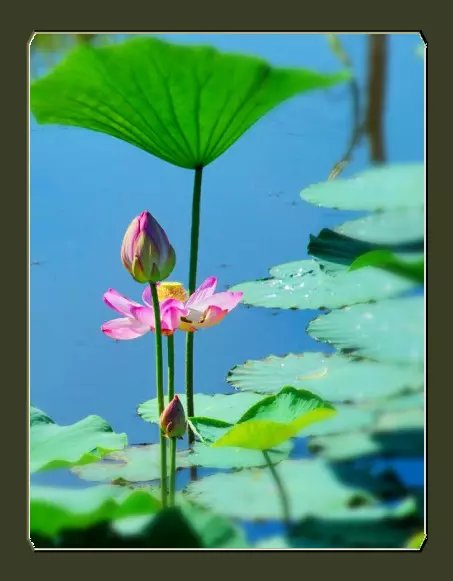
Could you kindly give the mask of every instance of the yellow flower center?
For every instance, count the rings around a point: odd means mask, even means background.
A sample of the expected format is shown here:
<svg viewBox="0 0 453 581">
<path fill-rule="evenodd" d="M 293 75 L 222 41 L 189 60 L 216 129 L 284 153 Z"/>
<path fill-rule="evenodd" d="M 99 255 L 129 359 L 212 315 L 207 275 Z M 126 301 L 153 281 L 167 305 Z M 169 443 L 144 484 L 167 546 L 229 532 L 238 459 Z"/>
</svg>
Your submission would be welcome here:
<svg viewBox="0 0 453 581">
<path fill-rule="evenodd" d="M 188 294 L 184 287 L 181 283 L 177 282 L 161 282 L 157 287 L 157 293 L 159 301 L 160 302 L 170 298 L 178 300 L 184 303 L 188 298 Z"/>
</svg>

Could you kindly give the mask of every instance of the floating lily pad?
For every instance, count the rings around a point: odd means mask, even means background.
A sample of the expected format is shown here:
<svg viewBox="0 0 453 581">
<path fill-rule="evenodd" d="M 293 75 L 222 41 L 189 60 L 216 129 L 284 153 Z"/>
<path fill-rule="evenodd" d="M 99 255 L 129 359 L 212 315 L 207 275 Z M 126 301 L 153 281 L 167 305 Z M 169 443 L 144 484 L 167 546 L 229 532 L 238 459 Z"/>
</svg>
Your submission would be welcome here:
<svg viewBox="0 0 453 581">
<path fill-rule="evenodd" d="M 73 424 L 65 426 L 60 426 L 40 410 L 32 407 L 30 411 L 30 469 L 32 473 L 42 470 L 88 464 L 96 461 L 112 451 L 124 448 L 127 444 L 127 435 L 114 433 L 110 425 L 98 416 L 91 415 Z"/>
<path fill-rule="evenodd" d="M 310 186 L 301 192 L 301 197 L 306 201 L 324 207 L 336 208 L 346 210 L 392 210 L 402 208 L 411 208 L 424 206 L 424 164 L 405 164 L 373 168 L 362 172 L 351 178 L 339 178 Z"/>
<path fill-rule="evenodd" d="M 100 461 L 86 466 L 75 467 L 72 471 L 84 480 L 100 482 L 146 482 L 160 479 L 160 445 L 143 445 L 141 446 L 131 446 L 122 451 L 111 454 Z M 188 459 L 188 451 L 178 451 L 176 455 L 176 464 L 177 468 L 187 467 L 191 465 Z M 169 462 L 169 448 L 167 445 L 167 454 Z"/>
<path fill-rule="evenodd" d="M 348 78 L 348 73 L 322 74 L 307 70 L 275 68 L 258 58 L 234 54 L 224 54 L 208 46 L 185 46 L 172 44 L 156 38 L 136 38 L 120 44 L 100 47 L 82 46 L 75 49 L 47 76 L 34 82 L 31 87 L 31 109 L 39 122 L 78 126 L 108 134 L 128 142 L 175 165 L 187 168 L 206 166 L 224 152 L 249 128 L 265 114 L 286 99 L 309 90 L 326 88 Z"/>
<path fill-rule="evenodd" d="M 282 515 L 280 500 L 275 487 L 275 483 L 268 469 L 259 468 L 228 474 L 216 474 L 190 484 L 186 490 L 188 497 L 205 505 L 218 513 L 245 520 L 262 519 L 280 519 Z M 276 468 L 288 494 L 292 518 L 296 519 L 308 516 L 331 516 L 335 511 L 343 508 L 352 502 L 373 502 L 370 496 L 364 489 L 347 485 L 340 481 L 328 465 L 321 460 L 287 460 L 279 464 Z"/>
<path fill-rule="evenodd" d="M 300 355 L 292 354 L 282 357 L 270 356 L 262 360 L 251 360 L 235 367 L 229 373 L 227 379 L 233 386 L 243 391 L 251 391 L 263 393 L 274 393 L 281 389 L 281 385 L 291 385 L 297 388 L 306 388 L 316 393 L 321 397 L 332 402 L 353 401 L 357 402 L 371 399 L 384 398 L 409 390 L 417 390 L 423 386 L 423 368 L 415 366 L 359 360 L 336 353 L 331 355 L 319 352 L 309 352 Z M 329 425 L 337 420 L 332 419 Z"/>
<path fill-rule="evenodd" d="M 393 274 L 377 269 L 365 269 L 351 272 L 345 267 L 337 268 L 335 272 L 327 272 L 321 263 L 315 260 L 303 260 L 280 266 L 272 268 L 272 274 L 279 273 L 278 277 L 269 279 L 246 282 L 233 286 L 230 290 L 244 292 L 243 302 L 251 305 L 272 308 L 299 309 L 338 308 L 347 305 L 383 299 L 397 295 L 414 287 L 413 283 Z"/>
<path fill-rule="evenodd" d="M 197 416 L 215 417 L 222 418 L 222 420 L 233 423 L 238 420 L 243 413 L 252 405 L 261 399 L 259 395 L 252 393 L 243 393 L 221 394 L 208 395 L 201 393 L 194 394 L 194 406 Z M 146 421 L 154 423 L 159 423 L 158 400 L 154 398 L 143 403 L 138 406 L 138 414 Z M 178 394 L 180 401 L 186 409 L 186 398 L 185 394 Z"/>
<path fill-rule="evenodd" d="M 189 455 L 188 459 L 193 465 L 198 466 L 220 469 L 239 469 L 253 467 L 265 466 L 267 462 L 261 451 L 235 447 L 215 448 L 200 442 L 196 442 L 194 446 L 193 453 Z M 268 452 L 272 463 L 276 464 L 288 458 L 292 448 L 291 442 L 287 442 Z"/>
<path fill-rule="evenodd" d="M 361 305 L 355 305 L 320 316 L 309 324 L 308 329 L 309 334 L 316 339 L 330 343 L 339 349 L 347 349 L 357 355 L 381 361 L 422 364 L 424 356 L 424 300 L 421 296 L 383 301 L 375 304 Z"/>
<path fill-rule="evenodd" d="M 63 530 L 84 528 L 102 522 L 133 516 L 154 514 L 160 509 L 161 504 L 148 489 L 132 490 L 114 486 L 98 486 L 82 489 L 72 489 L 42 486 L 32 486 L 30 494 L 30 518 L 32 538 L 34 533 L 53 536 Z"/>
<path fill-rule="evenodd" d="M 404 424 L 404 416 L 399 426 L 397 420 L 393 431 L 389 426 L 381 425 L 373 425 L 374 431 L 367 432 L 361 431 L 355 431 L 339 434 L 334 436 L 326 435 L 312 438 L 309 443 L 309 449 L 314 453 L 327 460 L 336 461 L 352 460 L 363 456 L 396 457 L 418 457 L 423 455 L 424 445 L 423 425 L 418 424 L 413 427 Z M 420 413 L 414 413 L 415 417 L 419 417 Z"/>
<path fill-rule="evenodd" d="M 424 239 L 424 211 L 423 207 L 415 207 L 383 212 L 376 212 L 362 218 L 347 222 L 335 228 L 335 231 L 341 234 L 355 238 L 355 239 L 377 244 L 394 244 L 409 243 L 415 241 Z"/>
</svg>

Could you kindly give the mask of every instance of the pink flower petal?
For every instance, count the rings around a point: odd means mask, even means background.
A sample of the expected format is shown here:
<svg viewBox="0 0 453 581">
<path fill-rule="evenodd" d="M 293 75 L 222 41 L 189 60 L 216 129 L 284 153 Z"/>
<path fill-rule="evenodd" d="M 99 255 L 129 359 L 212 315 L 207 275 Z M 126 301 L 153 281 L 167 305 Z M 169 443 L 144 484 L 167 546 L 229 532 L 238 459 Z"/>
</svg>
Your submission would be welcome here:
<svg viewBox="0 0 453 581">
<path fill-rule="evenodd" d="M 132 301 L 114 289 L 110 288 L 103 296 L 104 302 L 111 308 L 119 313 L 127 316 L 131 316 L 131 309 L 134 307 L 139 306 L 139 303 Z"/>
<path fill-rule="evenodd" d="M 182 316 L 186 316 L 188 312 L 183 303 L 174 299 L 167 299 L 160 304 L 161 325 L 163 332 L 172 332 L 178 328 Z M 132 309 L 132 316 L 135 317 L 139 324 L 147 326 L 148 329 L 155 330 L 155 323 L 154 312 L 152 308 L 147 306 L 139 306 Z"/>
<path fill-rule="evenodd" d="M 102 332 L 106 335 L 114 339 L 123 340 L 135 339 L 143 335 L 150 330 L 148 327 L 142 325 L 137 321 L 127 317 L 128 318 L 120 318 L 109 321 L 103 324 L 101 327 Z"/>
<path fill-rule="evenodd" d="M 221 308 L 223 310 L 231 311 L 232 309 L 236 307 L 243 297 L 243 293 L 240 291 L 236 292 L 228 291 L 217 293 L 201 301 L 197 302 L 197 309 L 202 310 L 206 310 L 208 307 L 213 306 Z"/>
<path fill-rule="evenodd" d="M 204 328 L 213 326 L 221 322 L 226 315 L 228 314 L 228 310 L 224 310 L 216 306 L 211 306 L 206 310 L 204 318 L 201 323 L 192 323 L 195 328 Z"/>
<path fill-rule="evenodd" d="M 161 303 L 160 307 L 162 326 L 162 330 L 172 331 L 176 330 L 179 326 L 181 321 L 181 317 L 187 316 L 189 311 L 182 302 L 174 299 L 167 299 Z"/>
<path fill-rule="evenodd" d="M 189 307 L 196 308 L 199 302 L 203 301 L 214 294 L 217 283 L 217 277 L 208 277 L 195 291 L 190 297 L 186 303 L 186 306 Z"/>
<path fill-rule="evenodd" d="M 146 326 L 150 331 L 150 329 L 154 330 L 154 323 L 155 325 L 154 316 L 154 312 L 152 308 L 147 306 L 143 306 L 139 305 L 140 306 L 134 307 L 131 311 L 132 315 L 140 325 Z"/>
<path fill-rule="evenodd" d="M 145 289 L 142 294 L 142 300 L 144 304 L 149 306 L 152 307 L 152 301 L 151 290 L 149 285 L 146 285 Z"/>
</svg>

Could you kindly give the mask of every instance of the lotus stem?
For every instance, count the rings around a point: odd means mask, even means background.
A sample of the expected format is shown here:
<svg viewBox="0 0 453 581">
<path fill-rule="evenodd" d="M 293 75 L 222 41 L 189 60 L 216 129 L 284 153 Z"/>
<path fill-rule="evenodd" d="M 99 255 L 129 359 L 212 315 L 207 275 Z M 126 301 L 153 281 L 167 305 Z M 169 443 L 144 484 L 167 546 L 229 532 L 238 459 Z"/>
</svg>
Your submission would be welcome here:
<svg viewBox="0 0 453 581">
<path fill-rule="evenodd" d="M 190 249 L 189 283 L 188 285 L 189 295 L 195 291 L 196 285 L 199 236 L 201 188 L 203 167 L 199 167 L 195 169 L 193 192 L 192 207 L 191 238 Z M 188 332 L 186 338 L 186 357 L 185 361 L 186 367 L 186 388 L 187 416 L 190 417 L 194 416 L 193 383 L 193 368 L 194 346 L 194 333 Z M 188 433 L 189 445 L 193 442 L 194 438 L 193 434 L 189 429 Z"/>
<path fill-rule="evenodd" d="M 156 380 L 159 415 L 160 416 L 164 409 L 163 371 L 162 342 L 160 311 L 156 285 L 155 283 L 150 283 L 153 305 L 155 321 L 155 342 L 156 364 Z M 161 461 L 160 465 L 161 471 L 161 485 L 162 505 L 164 509 L 167 505 L 167 465 L 166 438 L 159 428 L 160 438 L 160 451 Z"/>
<path fill-rule="evenodd" d="M 275 467 L 270 458 L 268 450 L 263 450 L 263 454 L 268 466 L 270 470 L 278 491 L 281 503 L 282 508 L 283 520 L 287 529 L 287 533 L 289 533 L 291 526 L 291 521 L 289 503 L 289 499 L 282 482 L 279 476 Z"/>
</svg>

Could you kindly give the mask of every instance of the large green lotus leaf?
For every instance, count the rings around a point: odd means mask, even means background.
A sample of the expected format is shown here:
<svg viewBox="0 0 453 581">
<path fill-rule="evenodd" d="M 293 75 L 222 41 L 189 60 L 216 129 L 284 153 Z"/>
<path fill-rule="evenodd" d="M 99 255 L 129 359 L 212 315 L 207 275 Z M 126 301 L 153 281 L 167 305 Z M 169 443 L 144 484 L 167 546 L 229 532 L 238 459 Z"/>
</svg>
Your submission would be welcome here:
<svg viewBox="0 0 453 581">
<path fill-rule="evenodd" d="M 30 527 L 33 541 L 33 533 L 53 536 L 62 530 L 84 528 L 98 523 L 132 516 L 155 514 L 161 507 L 160 501 L 155 498 L 149 490 L 143 489 L 131 490 L 115 486 L 96 486 L 83 489 L 73 489 L 43 486 L 32 486 L 30 493 Z"/>
<path fill-rule="evenodd" d="M 240 419 L 235 425 L 230 428 L 213 443 L 213 447 L 233 446 L 257 450 L 269 450 L 281 444 L 287 440 L 297 435 L 300 431 L 317 422 L 332 418 L 335 412 L 331 405 L 309 391 L 296 389 L 288 385 L 275 395 L 268 396 L 252 406 Z"/>
<path fill-rule="evenodd" d="M 315 260 L 303 260 L 287 265 L 281 265 L 272 269 L 272 273 L 279 272 L 286 276 L 241 283 L 229 289 L 244 292 L 243 303 L 270 308 L 299 309 L 338 308 L 347 305 L 383 299 L 397 295 L 414 287 L 413 283 L 393 274 L 377 269 L 366 269 L 349 272 L 343 265 L 334 272 L 328 272 L 323 264 Z"/>
<path fill-rule="evenodd" d="M 77 48 L 47 76 L 34 82 L 31 87 L 31 109 L 39 122 L 78 126 L 106 133 L 130 143 L 173 164 L 187 168 L 206 166 L 224 152 L 249 128 L 266 113 L 286 99 L 309 90 L 325 88 L 349 78 L 347 73 L 323 74 L 301 69 L 274 68 L 261 59 L 235 54 L 224 54 L 208 46 L 188 46 L 174 45 L 156 38 L 137 38 L 118 45 L 98 47 L 82 46 Z"/>
<path fill-rule="evenodd" d="M 422 207 L 424 202 L 424 164 L 405 164 L 372 168 L 362 172 L 351 178 L 339 178 L 310 186 L 301 192 L 301 196 L 304 200 L 319 206 L 336 208 L 346 210 L 368 210 L 372 211 L 381 210 L 385 211 L 403 208 Z"/>
<path fill-rule="evenodd" d="M 415 207 L 383 212 L 376 212 L 362 218 L 346 222 L 335 228 L 335 232 L 360 240 L 378 244 L 403 244 L 424 239 L 424 211 L 423 207 Z"/>
<path fill-rule="evenodd" d="M 194 395 L 194 406 L 197 416 L 201 416 L 222 418 L 224 421 L 233 423 L 238 420 L 245 411 L 252 405 L 261 399 L 259 395 L 252 393 L 244 394 L 246 393 L 219 394 L 209 395 L 207 394 L 199 393 Z M 137 411 L 140 416 L 143 420 L 154 423 L 159 423 L 158 401 L 156 397 L 139 405 Z M 186 407 L 186 398 L 185 394 L 178 394 L 180 400 L 184 408 Z"/>
<path fill-rule="evenodd" d="M 355 305 L 320 316 L 309 324 L 308 329 L 309 334 L 316 339 L 330 343 L 340 349 L 346 349 L 357 355 L 381 361 L 422 364 L 424 356 L 424 299 L 420 297 L 409 297 L 383 301 L 375 304 Z"/>
<path fill-rule="evenodd" d="M 280 500 L 272 477 L 268 469 L 255 468 L 227 474 L 216 474 L 189 484 L 186 491 L 188 497 L 201 503 L 219 513 L 244 520 L 263 519 L 280 519 L 282 515 Z M 287 460 L 280 463 L 276 468 L 288 495 L 292 518 L 298 519 L 307 516 L 329 516 L 353 502 L 371 502 L 371 496 L 362 488 L 345 484 L 338 478 L 328 464 L 318 459 L 311 460 Z"/>
<path fill-rule="evenodd" d="M 359 360 L 336 353 L 331 355 L 319 352 L 309 352 L 302 354 L 289 354 L 283 357 L 270 356 L 262 360 L 250 360 L 233 368 L 229 373 L 227 379 L 233 386 L 244 391 L 252 391 L 262 393 L 275 393 L 284 385 L 291 385 L 297 388 L 305 388 L 317 393 L 320 397 L 333 402 L 353 401 L 358 402 L 371 399 L 384 398 L 409 390 L 420 389 L 423 385 L 423 368 L 415 366 Z M 326 426 L 333 424 L 338 418 L 333 418 Z"/>
<path fill-rule="evenodd" d="M 160 445 L 142 445 L 129 447 L 124 450 L 111 454 L 100 461 L 89 465 L 76 467 L 71 470 L 82 479 L 91 481 L 120 483 L 125 482 L 146 482 L 156 480 L 160 478 Z M 176 457 L 176 464 L 177 468 L 183 468 L 191 465 L 188 459 L 188 451 L 178 451 Z M 169 446 L 167 446 L 168 463 L 169 461 Z"/>
<path fill-rule="evenodd" d="M 188 459 L 193 465 L 198 466 L 220 469 L 240 469 L 252 467 L 266 466 L 266 460 L 261 451 L 235 447 L 215 448 L 200 442 L 196 442 L 193 449 L 193 453 L 189 455 Z M 273 450 L 269 451 L 269 457 L 274 465 L 288 458 L 292 448 L 292 443 L 288 441 Z"/>
<path fill-rule="evenodd" d="M 114 433 L 110 425 L 98 416 L 91 415 L 71 425 L 61 426 L 56 423 L 39 409 L 31 407 L 30 414 L 30 469 L 31 473 L 43 470 L 88 464 L 96 461 L 112 451 L 124 448 L 127 444 L 127 435 Z"/>
<path fill-rule="evenodd" d="M 270 450 L 295 436 L 302 430 L 315 423 L 333 417 L 335 412 L 331 405 L 309 391 L 296 389 L 290 386 L 286 386 L 278 394 L 261 399 L 248 410 L 243 415 L 234 425 L 214 418 L 198 417 L 190 418 L 190 424 L 194 432 L 202 441 L 215 447 L 229 446 L 254 450 Z"/>
</svg>

